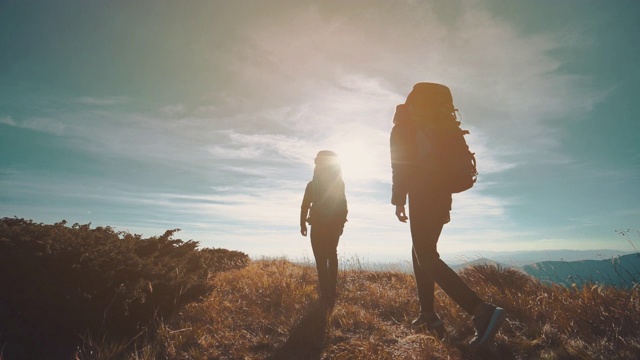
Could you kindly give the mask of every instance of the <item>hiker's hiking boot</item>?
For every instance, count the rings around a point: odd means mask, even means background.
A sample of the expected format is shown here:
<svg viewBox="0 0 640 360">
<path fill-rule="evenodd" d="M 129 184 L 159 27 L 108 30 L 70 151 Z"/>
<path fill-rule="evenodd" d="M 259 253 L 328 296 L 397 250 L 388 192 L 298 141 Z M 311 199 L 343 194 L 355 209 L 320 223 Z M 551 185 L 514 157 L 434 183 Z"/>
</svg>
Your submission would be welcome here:
<svg viewBox="0 0 640 360">
<path fill-rule="evenodd" d="M 445 330 L 444 323 L 435 313 L 429 314 L 425 314 L 421 313 L 417 318 L 413 320 L 411 324 L 421 329 L 425 329 L 432 333 L 436 335 L 438 339 L 443 339 L 445 335 Z"/>
<path fill-rule="evenodd" d="M 483 304 L 484 310 L 478 315 L 473 317 L 473 322 L 476 329 L 475 337 L 471 341 L 469 345 L 472 348 L 477 348 L 482 347 L 492 342 L 493 339 L 506 317 L 506 313 L 503 309 L 490 304 Z"/>
</svg>

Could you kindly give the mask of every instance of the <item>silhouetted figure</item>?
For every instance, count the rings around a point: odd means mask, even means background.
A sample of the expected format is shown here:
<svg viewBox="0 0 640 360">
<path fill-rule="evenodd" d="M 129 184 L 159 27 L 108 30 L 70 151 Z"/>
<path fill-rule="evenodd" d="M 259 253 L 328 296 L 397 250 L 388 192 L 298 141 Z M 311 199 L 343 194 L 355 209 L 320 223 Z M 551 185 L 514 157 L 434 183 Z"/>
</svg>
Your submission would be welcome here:
<svg viewBox="0 0 640 360">
<path fill-rule="evenodd" d="M 410 226 L 412 239 L 412 259 L 421 310 L 418 318 L 413 321 L 414 325 L 425 327 L 443 337 L 444 325 L 434 310 L 434 283 L 438 283 L 439 287 L 468 313 L 474 316 L 473 320 L 476 330 L 476 336 L 469 345 L 475 348 L 490 343 L 505 318 L 504 310 L 484 301 L 464 283 L 457 273 L 441 260 L 437 250 L 437 243 L 444 225 L 450 221 L 452 195 L 444 175 L 447 161 L 447 147 L 440 139 L 442 129 L 448 121 L 455 122 L 455 110 L 450 91 L 446 86 L 430 83 L 419 83 L 414 86 L 405 103 L 397 107 L 390 139 L 392 171 L 392 204 L 396 206 L 396 215 L 402 223 L 408 220 L 405 208 L 407 196 L 409 201 Z"/>
<path fill-rule="evenodd" d="M 347 220 L 347 203 L 341 169 L 336 153 L 324 149 L 318 153 L 315 159 L 315 167 L 312 181 L 307 184 L 302 202 L 300 218 L 300 231 L 303 236 L 307 236 L 307 223 L 311 224 L 310 238 L 318 272 L 319 288 L 322 298 L 330 302 L 335 301 L 338 269 L 337 248 L 344 225 Z"/>
</svg>

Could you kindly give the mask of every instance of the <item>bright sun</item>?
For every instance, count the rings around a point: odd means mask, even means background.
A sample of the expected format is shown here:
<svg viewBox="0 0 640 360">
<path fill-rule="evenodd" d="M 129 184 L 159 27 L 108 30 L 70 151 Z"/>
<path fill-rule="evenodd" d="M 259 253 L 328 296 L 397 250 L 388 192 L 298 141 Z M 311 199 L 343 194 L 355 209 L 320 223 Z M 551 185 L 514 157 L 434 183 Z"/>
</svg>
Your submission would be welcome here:
<svg viewBox="0 0 640 360">
<path fill-rule="evenodd" d="M 375 176 L 376 166 L 376 161 L 374 153 L 371 150 L 365 143 L 360 140 L 354 140 L 350 142 L 339 144 L 333 148 L 338 155 L 342 167 L 343 177 L 350 180 L 361 179 L 359 180 L 370 178 Z"/>
</svg>

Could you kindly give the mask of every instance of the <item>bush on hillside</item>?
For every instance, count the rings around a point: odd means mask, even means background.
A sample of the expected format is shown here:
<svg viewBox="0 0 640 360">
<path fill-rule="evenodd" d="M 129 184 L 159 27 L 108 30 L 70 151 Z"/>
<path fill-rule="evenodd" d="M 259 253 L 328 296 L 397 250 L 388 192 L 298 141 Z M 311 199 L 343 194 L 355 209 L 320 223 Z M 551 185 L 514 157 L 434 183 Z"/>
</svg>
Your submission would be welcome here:
<svg viewBox="0 0 640 360">
<path fill-rule="evenodd" d="M 155 318 L 171 318 L 183 305 L 196 301 L 211 290 L 210 277 L 217 272 L 245 267 L 250 261 L 245 253 L 220 249 L 199 249 L 196 241 L 184 241 L 172 237 L 179 229 L 166 231 L 163 235 L 145 238 L 140 235 L 114 231 L 111 227 L 90 228 L 90 224 L 66 226 L 66 221 L 49 225 L 16 218 L 2 218 L 0 222 L 0 333 L 0 344 L 6 344 L 5 355 L 13 351 L 17 354 L 57 353 L 62 356 L 74 351 L 81 336 L 106 336 L 116 339 L 129 339 L 144 331 Z"/>
</svg>

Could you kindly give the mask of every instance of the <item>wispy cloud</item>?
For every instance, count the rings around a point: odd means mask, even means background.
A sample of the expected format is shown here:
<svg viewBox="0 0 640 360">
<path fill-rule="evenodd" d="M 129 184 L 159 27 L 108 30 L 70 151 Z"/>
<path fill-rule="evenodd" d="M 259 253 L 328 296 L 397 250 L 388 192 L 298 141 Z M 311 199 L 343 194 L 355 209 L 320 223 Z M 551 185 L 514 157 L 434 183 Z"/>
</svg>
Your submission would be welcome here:
<svg viewBox="0 0 640 360">
<path fill-rule="evenodd" d="M 131 100 L 124 96 L 102 97 L 98 97 L 84 96 L 76 99 L 76 102 L 82 104 L 94 106 L 109 106 L 127 103 Z"/>
<path fill-rule="evenodd" d="M 160 113 L 166 116 L 174 116 L 183 114 L 186 112 L 186 108 L 184 105 L 180 104 L 173 104 L 171 105 L 166 105 L 159 109 Z"/>
<path fill-rule="evenodd" d="M 0 119 L 0 124 L 2 124 L 20 128 L 28 129 L 52 134 L 57 135 L 63 135 L 67 128 L 66 124 L 64 122 L 57 120 L 53 118 L 35 117 L 30 117 L 20 121 L 15 120 L 9 116 Z"/>
<path fill-rule="evenodd" d="M 17 126 L 17 124 L 10 116 L 6 116 L 4 117 L 0 117 L 0 124 L 3 124 L 11 126 Z"/>
<path fill-rule="evenodd" d="M 232 131 L 226 131 L 231 145 L 243 149 L 247 149 L 256 155 L 262 156 L 266 160 L 292 159 L 297 162 L 309 162 L 308 154 L 311 148 L 307 142 L 301 139 L 284 135 L 274 134 L 243 134 Z"/>
</svg>

